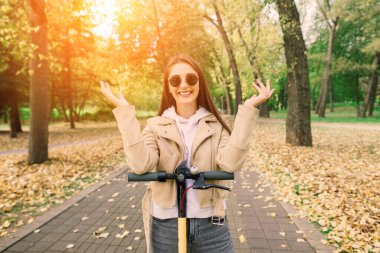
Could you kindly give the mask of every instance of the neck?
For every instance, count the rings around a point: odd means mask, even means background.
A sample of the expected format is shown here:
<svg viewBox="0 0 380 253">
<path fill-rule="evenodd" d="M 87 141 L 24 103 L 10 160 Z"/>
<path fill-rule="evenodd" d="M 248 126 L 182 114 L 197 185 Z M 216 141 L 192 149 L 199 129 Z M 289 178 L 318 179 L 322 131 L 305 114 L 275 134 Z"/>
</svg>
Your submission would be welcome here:
<svg viewBox="0 0 380 253">
<path fill-rule="evenodd" d="M 196 113 L 197 107 L 197 105 L 196 104 L 188 105 L 178 105 L 177 103 L 176 108 L 176 113 L 180 116 L 187 119 L 189 118 Z"/>
</svg>

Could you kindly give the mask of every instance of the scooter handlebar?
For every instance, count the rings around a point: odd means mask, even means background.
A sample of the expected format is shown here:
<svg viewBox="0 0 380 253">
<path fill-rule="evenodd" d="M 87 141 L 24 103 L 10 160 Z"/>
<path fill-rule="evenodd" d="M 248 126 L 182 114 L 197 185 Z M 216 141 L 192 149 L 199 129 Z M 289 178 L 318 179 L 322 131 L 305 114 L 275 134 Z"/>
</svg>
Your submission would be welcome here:
<svg viewBox="0 0 380 253">
<path fill-rule="evenodd" d="M 147 172 L 149 173 L 142 174 L 128 173 L 128 181 L 159 181 L 158 179 L 159 177 L 159 173 L 161 174 L 160 177 L 164 176 L 164 172 Z M 207 180 L 233 180 L 234 178 L 234 174 L 232 173 L 221 171 L 208 171 L 206 172 L 202 172 L 200 173 L 204 173 L 204 179 Z M 168 174 L 169 176 L 165 179 L 173 179 L 173 174 Z"/>
</svg>

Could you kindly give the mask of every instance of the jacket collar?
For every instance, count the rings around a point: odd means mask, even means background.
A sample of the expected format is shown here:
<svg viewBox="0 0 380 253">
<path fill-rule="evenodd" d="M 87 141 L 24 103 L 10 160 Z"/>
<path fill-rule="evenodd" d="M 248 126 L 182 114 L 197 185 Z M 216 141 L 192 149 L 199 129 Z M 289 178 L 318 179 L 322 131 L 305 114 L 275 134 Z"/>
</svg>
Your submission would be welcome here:
<svg viewBox="0 0 380 253">
<path fill-rule="evenodd" d="M 160 118 L 158 122 L 158 125 L 164 126 L 166 125 L 175 124 L 175 120 L 162 116 L 160 116 Z M 217 119 L 213 114 L 209 114 L 211 115 L 206 116 L 201 119 L 200 118 L 200 122 L 216 122 L 217 120 Z"/>
</svg>

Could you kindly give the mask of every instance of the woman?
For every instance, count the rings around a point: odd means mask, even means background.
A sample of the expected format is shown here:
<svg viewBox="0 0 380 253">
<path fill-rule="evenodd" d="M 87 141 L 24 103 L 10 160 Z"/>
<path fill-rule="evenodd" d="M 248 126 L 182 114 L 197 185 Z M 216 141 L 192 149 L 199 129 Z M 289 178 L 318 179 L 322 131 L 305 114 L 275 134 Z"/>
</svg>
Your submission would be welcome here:
<svg viewBox="0 0 380 253">
<path fill-rule="evenodd" d="M 258 79 L 257 84 L 253 84 L 259 94 L 245 101 L 244 105 L 240 105 L 236 116 L 234 128 L 232 132 L 222 119 L 210 95 L 203 72 L 197 62 L 189 56 L 184 54 L 179 54 L 170 59 L 164 74 L 164 86 L 158 116 L 149 119 L 144 130 L 140 134 L 140 126 L 135 116 L 135 107 L 129 104 L 119 90 L 118 97 L 113 94 L 108 84 L 100 81 L 102 92 L 116 107 L 113 112 L 118 124 L 122 137 L 127 164 L 133 172 L 141 174 L 151 171 L 165 171 L 173 173 L 180 164 L 186 164 L 189 168 L 194 165 L 200 171 L 221 170 L 229 172 L 234 172 L 240 169 L 248 152 L 251 136 L 259 111 L 256 107 L 270 98 L 274 91 L 270 89 L 269 79 L 265 87 Z M 227 223 L 214 224 L 215 217 L 224 222 L 226 191 L 213 188 L 205 190 L 194 190 L 190 187 L 187 193 L 188 248 L 189 252 L 233 252 L 233 246 Z M 143 200 L 142 206 L 145 232 L 148 252 L 177 252 L 177 213 L 176 183 L 173 179 L 165 182 L 156 182 L 149 184 Z M 187 180 L 187 185 L 192 186 L 192 180 Z"/>
</svg>

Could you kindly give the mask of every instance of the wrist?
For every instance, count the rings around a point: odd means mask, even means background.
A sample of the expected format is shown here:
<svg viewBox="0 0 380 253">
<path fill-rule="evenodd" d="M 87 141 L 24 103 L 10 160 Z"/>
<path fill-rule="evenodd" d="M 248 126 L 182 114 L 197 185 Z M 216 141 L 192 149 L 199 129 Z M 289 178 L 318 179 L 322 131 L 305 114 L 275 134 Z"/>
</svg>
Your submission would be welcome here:
<svg viewBox="0 0 380 253">
<path fill-rule="evenodd" d="M 248 100 L 244 102 L 244 105 L 247 106 L 256 108 L 259 106 L 255 104 L 255 103 Z"/>
</svg>

